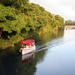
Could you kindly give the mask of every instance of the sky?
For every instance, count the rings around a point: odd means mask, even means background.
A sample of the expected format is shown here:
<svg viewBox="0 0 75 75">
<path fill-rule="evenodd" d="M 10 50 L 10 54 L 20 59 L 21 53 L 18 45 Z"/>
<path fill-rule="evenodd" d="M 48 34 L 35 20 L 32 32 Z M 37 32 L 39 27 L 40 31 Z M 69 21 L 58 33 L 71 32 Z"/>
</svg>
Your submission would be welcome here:
<svg viewBox="0 0 75 75">
<path fill-rule="evenodd" d="M 30 2 L 38 4 L 43 7 L 46 8 L 44 9 L 52 13 L 53 14 L 57 14 L 61 16 L 66 20 L 75 20 L 75 0 L 30 0 Z"/>
</svg>

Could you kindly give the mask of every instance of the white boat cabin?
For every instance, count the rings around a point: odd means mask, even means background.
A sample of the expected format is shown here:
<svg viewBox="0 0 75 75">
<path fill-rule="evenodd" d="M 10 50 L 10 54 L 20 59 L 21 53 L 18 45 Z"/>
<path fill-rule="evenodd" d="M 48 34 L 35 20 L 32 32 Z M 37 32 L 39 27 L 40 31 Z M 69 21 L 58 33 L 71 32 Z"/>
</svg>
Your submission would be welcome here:
<svg viewBox="0 0 75 75">
<path fill-rule="evenodd" d="M 19 42 L 22 44 L 20 50 L 21 53 L 22 51 L 22 55 L 30 53 L 35 51 L 36 47 L 35 46 L 35 40 L 26 40 Z"/>
</svg>

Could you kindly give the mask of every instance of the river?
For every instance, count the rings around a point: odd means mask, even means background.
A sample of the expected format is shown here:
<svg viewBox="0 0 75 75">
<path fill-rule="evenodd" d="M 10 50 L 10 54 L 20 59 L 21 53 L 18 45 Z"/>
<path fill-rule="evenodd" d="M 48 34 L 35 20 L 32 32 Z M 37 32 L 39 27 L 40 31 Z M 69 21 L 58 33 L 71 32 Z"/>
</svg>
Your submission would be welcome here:
<svg viewBox="0 0 75 75">
<path fill-rule="evenodd" d="M 65 30 L 64 32 L 64 36 L 62 38 L 53 40 L 52 42 L 54 46 L 50 48 L 49 45 L 50 47 L 50 43 L 47 43 L 48 48 L 49 47 L 47 52 L 46 53 L 45 58 L 44 56 L 43 62 L 42 60 L 40 64 L 39 62 L 36 66 L 37 70 L 35 74 L 36 75 L 75 75 L 75 37 L 74 33 L 75 35 L 75 30 Z"/>
<path fill-rule="evenodd" d="M 55 35 L 49 36 L 51 37 L 50 40 L 48 36 L 47 36 L 43 37 L 42 39 L 44 39 L 43 43 L 39 45 L 38 43 L 36 52 L 28 56 L 28 59 L 24 58 L 27 59 L 22 61 L 21 56 L 15 56 L 11 55 L 5 56 L 3 53 L 0 57 L 0 75 L 75 75 L 75 30 L 73 29 L 66 29 L 68 30 L 64 30 L 64 32 L 62 36 L 60 37 L 57 36 L 59 35 L 53 36 Z M 45 38 L 45 37 L 46 37 L 46 41 Z"/>
</svg>

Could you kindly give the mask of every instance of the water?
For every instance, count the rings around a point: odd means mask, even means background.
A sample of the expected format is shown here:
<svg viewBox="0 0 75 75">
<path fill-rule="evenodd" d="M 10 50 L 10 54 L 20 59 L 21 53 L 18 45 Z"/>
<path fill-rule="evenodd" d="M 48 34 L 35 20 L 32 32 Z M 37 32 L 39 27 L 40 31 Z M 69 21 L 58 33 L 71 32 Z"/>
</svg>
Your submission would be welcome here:
<svg viewBox="0 0 75 75">
<path fill-rule="evenodd" d="M 44 35 L 45 36 L 41 39 L 42 41 L 43 42 L 39 45 L 38 43 L 37 47 L 37 51 L 34 53 L 27 56 L 25 56 L 25 60 L 22 61 L 20 54 L 19 56 L 11 55 L 6 55 L 3 53 L 0 54 L 0 75 L 75 75 L 75 37 L 74 33 L 75 35 L 75 31 L 74 29 L 72 30 L 64 30 L 64 34 L 63 35 L 61 31 L 60 34 L 61 32 L 60 36 L 56 34 L 54 36 L 53 34 L 51 35 L 46 36 Z"/>
<path fill-rule="evenodd" d="M 54 47 L 48 48 L 47 54 L 45 56 L 44 60 L 40 63 L 36 65 L 37 70 L 35 74 L 36 75 L 75 75 L 75 34 L 74 36 L 75 30 L 68 30 L 66 31 L 65 29 L 64 36 L 61 38 L 57 40 L 54 40 L 52 41 L 56 43 L 56 45 Z M 56 42 L 54 41 L 58 41 Z M 59 42 L 60 40 L 60 44 Z"/>
</svg>

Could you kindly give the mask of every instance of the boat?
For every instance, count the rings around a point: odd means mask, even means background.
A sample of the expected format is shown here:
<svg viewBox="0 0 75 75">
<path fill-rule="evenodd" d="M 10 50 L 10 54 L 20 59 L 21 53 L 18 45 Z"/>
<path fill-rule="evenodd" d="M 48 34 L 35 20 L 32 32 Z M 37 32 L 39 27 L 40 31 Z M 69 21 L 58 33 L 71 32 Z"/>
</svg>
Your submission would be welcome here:
<svg viewBox="0 0 75 75">
<path fill-rule="evenodd" d="M 19 42 L 22 44 L 20 50 L 20 51 L 22 54 L 23 55 L 28 54 L 34 52 L 36 48 L 35 45 L 35 40 L 32 40 L 28 39 L 30 40 L 26 40 Z"/>
</svg>

